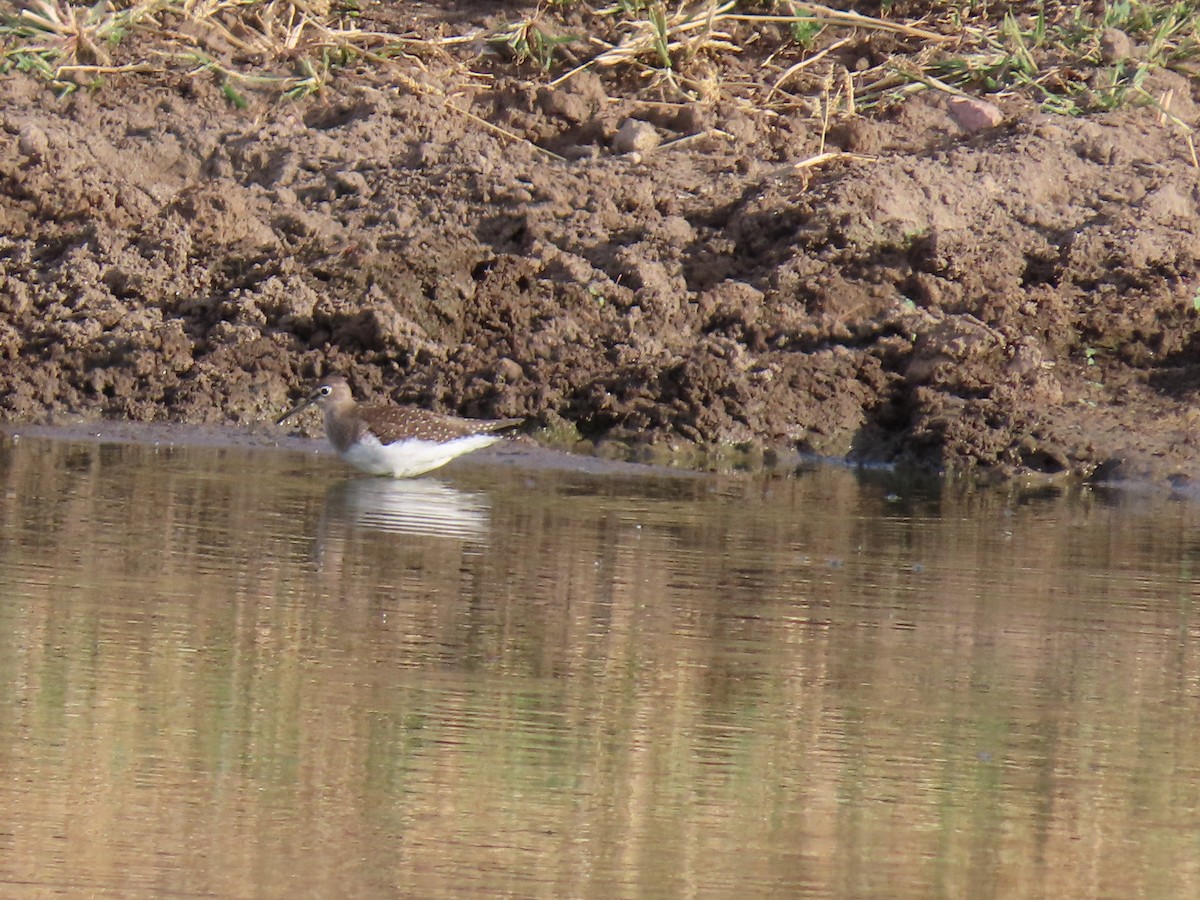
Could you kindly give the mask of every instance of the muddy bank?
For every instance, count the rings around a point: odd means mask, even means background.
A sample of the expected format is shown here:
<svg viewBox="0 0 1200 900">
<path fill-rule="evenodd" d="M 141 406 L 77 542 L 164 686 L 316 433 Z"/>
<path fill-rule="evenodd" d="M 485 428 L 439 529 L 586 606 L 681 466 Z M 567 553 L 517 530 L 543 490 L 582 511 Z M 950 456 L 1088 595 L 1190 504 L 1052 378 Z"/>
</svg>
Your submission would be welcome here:
<svg viewBox="0 0 1200 900">
<path fill-rule="evenodd" d="M 513 77 L 473 89 L 448 67 L 441 94 L 411 92 L 380 77 L 346 77 L 302 104 L 253 100 L 244 111 L 198 80 L 113 80 L 101 90 L 56 98 L 43 83 L 15 74 L 0 82 L 0 415 L 13 422 L 77 417 L 251 425 L 280 413 L 313 376 L 338 369 L 363 393 L 475 416 L 524 416 L 549 434 L 683 451 L 695 446 L 741 444 L 751 457 L 776 450 L 939 467 L 1163 478 L 1200 472 L 1193 401 L 1199 375 L 1196 335 L 1200 261 L 1200 189 L 1185 140 L 1148 108 L 1075 119 L 1046 115 L 1019 98 L 1002 102 L 1003 123 L 967 134 L 942 95 L 927 94 L 891 111 L 834 123 L 825 146 L 861 156 L 803 170 L 791 166 L 820 149 L 813 121 L 762 113 L 730 101 L 683 105 L 616 99 L 596 75 L 585 73 L 554 89 Z M 1171 91 L 1174 115 L 1195 124 L 1194 82 L 1159 72 L 1151 92 Z M 660 147 L 625 153 L 617 132 L 631 116 L 652 129 Z M 452 94 L 476 116 L 524 139 L 494 134 L 444 100 Z"/>
</svg>

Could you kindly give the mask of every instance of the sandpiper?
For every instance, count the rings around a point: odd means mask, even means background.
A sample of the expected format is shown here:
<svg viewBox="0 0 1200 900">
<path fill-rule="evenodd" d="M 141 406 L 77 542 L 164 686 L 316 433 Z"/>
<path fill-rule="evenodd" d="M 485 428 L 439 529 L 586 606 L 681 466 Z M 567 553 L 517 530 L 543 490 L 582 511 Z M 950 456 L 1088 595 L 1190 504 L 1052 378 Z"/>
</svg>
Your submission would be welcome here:
<svg viewBox="0 0 1200 900">
<path fill-rule="evenodd" d="M 457 457 L 490 445 L 501 439 L 500 433 L 521 424 L 522 419 L 476 420 L 444 415 L 419 408 L 357 404 L 346 380 L 339 376 L 330 376 L 321 381 L 304 400 L 275 420 L 278 425 L 315 403 L 323 409 L 326 434 L 341 457 L 355 468 L 370 474 L 404 478 L 419 475 L 442 466 Z"/>
</svg>

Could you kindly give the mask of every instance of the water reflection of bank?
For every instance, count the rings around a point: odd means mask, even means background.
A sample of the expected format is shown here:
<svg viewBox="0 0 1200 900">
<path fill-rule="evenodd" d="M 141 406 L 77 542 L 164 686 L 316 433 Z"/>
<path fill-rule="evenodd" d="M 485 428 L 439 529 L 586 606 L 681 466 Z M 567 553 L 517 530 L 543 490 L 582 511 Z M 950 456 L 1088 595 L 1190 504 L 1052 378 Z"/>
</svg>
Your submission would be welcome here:
<svg viewBox="0 0 1200 900">
<path fill-rule="evenodd" d="M 459 466 L 432 482 L 345 482 L 336 463 L 230 449 L 27 443 L 0 447 L 0 686 L 0 769 L 10 775 L 1 877 L 12 880 L 261 896 L 302 883 L 313 894 L 451 896 L 465 884 L 487 894 L 598 896 L 785 892 L 856 896 L 1011 893 L 1192 895 L 1198 886 L 1188 862 L 1200 789 L 1200 660 L 1195 600 L 1196 504 L 1081 490 L 980 490 L 941 481 L 916 487 L 885 475 L 820 469 L 797 478 L 661 479 L 482 466 Z"/>
</svg>

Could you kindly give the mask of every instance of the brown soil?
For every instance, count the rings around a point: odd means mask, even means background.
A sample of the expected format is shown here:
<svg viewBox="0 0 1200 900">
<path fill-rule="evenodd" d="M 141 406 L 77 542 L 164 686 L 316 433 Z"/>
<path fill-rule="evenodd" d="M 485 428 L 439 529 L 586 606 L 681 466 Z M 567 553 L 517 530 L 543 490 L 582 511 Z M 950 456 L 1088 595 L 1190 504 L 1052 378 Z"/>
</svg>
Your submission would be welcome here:
<svg viewBox="0 0 1200 900">
<path fill-rule="evenodd" d="M 1006 121 L 969 135 L 955 122 L 945 94 L 925 93 L 891 111 L 834 122 L 828 147 L 874 157 L 795 169 L 820 148 L 819 120 L 784 116 L 729 99 L 705 103 L 650 102 L 586 72 L 552 90 L 532 73 L 464 49 L 459 57 L 428 61 L 417 91 L 380 71 L 347 73 L 316 99 L 295 103 L 251 96 L 247 110 L 234 109 L 215 85 L 195 78 L 131 76 L 58 100 L 43 82 L 16 75 L 0 84 L 0 416 L 13 421 L 93 417 L 250 424 L 280 413 L 312 377 L 336 368 L 362 392 L 477 416 L 525 416 L 554 432 L 666 449 L 725 444 L 936 467 L 1160 478 L 1200 472 L 1193 398 L 1200 376 L 1195 300 L 1200 283 L 1200 181 L 1181 133 L 1145 108 L 1074 119 L 1044 114 L 1020 97 L 1000 102 Z M 1197 123 L 1198 82 L 1159 72 L 1147 87 L 1187 123 Z M 647 152 L 617 153 L 612 140 L 627 117 L 647 122 L 665 143 Z M 491 4 L 466 5 L 453 26 L 500 21 Z M 494 71 L 488 86 L 464 75 L 463 60 Z M 458 110 L 466 109 L 522 138 L 508 139 Z M 400 4 L 416 30 L 435 26 Z M 748 53 L 738 63 L 749 76 L 760 61 Z"/>
</svg>

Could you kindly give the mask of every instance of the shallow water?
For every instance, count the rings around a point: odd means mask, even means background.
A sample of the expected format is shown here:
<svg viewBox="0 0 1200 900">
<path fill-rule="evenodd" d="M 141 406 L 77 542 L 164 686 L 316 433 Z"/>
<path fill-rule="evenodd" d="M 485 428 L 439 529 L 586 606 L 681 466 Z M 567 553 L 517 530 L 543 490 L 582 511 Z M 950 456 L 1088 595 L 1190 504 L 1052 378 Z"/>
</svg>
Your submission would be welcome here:
<svg viewBox="0 0 1200 900">
<path fill-rule="evenodd" d="M 404 482 L 354 479 L 332 458 L 234 447 L 153 447 L 22 438 L 0 444 L 0 803 L 0 891 L 4 896 L 439 897 L 875 896 L 886 897 L 1197 896 L 1200 892 L 1200 669 L 1195 501 L 1086 490 L 983 490 L 826 468 L 785 477 L 642 476 L 463 461 L 436 477 Z"/>
</svg>

